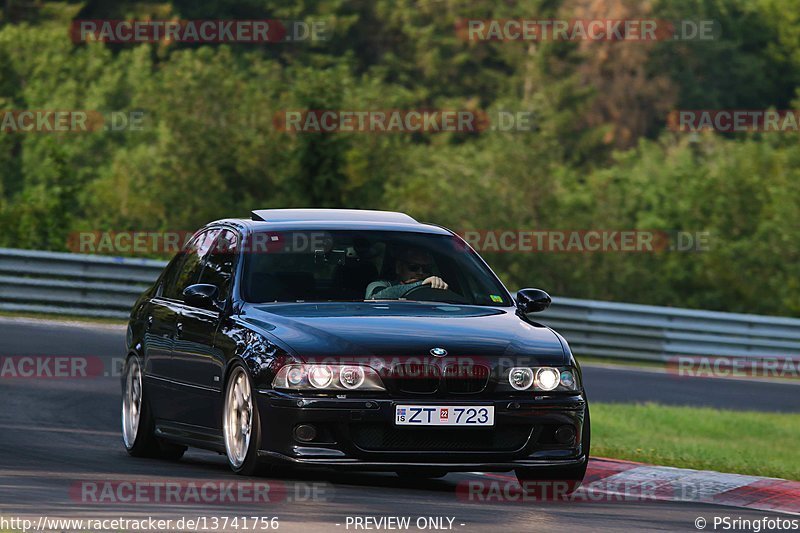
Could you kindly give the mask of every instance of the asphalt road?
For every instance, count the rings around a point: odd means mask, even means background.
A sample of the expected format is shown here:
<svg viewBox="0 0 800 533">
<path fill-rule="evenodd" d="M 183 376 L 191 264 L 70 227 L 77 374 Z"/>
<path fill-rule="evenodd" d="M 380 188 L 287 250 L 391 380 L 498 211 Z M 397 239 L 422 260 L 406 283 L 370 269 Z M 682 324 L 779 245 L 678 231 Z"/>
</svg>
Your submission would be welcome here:
<svg viewBox="0 0 800 533">
<path fill-rule="evenodd" d="M 775 412 L 800 412 L 800 381 L 754 380 L 735 378 L 683 377 L 670 372 L 653 369 L 639 369 L 627 367 L 612 367 L 583 365 L 583 375 L 589 401 L 628 403 L 653 402 L 668 405 L 702 406 L 724 409 Z"/>
<path fill-rule="evenodd" d="M 701 516 L 711 522 L 715 515 L 756 519 L 774 514 L 694 503 L 611 501 L 588 503 L 496 502 L 466 501 L 456 491 L 466 481 L 500 479 L 476 474 L 452 474 L 440 480 L 403 480 L 391 474 L 340 474 L 329 472 L 296 472 L 283 479 L 243 478 L 230 474 L 223 456 L 192 450 L 178 463 L 130 458 L 123 449 L 119 431 L 119 379 L 102 371 L 98 376 L 80 379 L 0 378 L 0 518 L 23 517 L 37 521 L 41 516 L 83 519 L 209 517 L 228 517 L 228 530 L 233 530 L 232 517 L 279 517 L 279 531 L 355 531 L 355 518 L 411 517 L 412 527 L 419 518 L 439 517 L 455 531 L 546 531 L 695 530 L 694 520 Z M 697 403 L 710 406 L 729 400 L 734 408 L 786 410 L 790 389 L 773 391 L 774 384 L 717 380 L 678 380 L 674 376 L 588 367 L 584 375 L 593 401 L 619 401 L 657 400 L 669 403 Z M 0 318 L 0 356 L 49 355 L 91 355 L 104 359 L 122 356 L 124 332 L 118 328 L 67 326 Z M 155 485 L 165 482 L 181 482 L 183 487 L 204 483 L 268 484 L 271 488 L 269 501 L 249 502 L 243 496 L 234 503 L 199 504 L 149 496 L 134 502 L 115 493 L 85 492 L 87 487 L 118 487 L 124 482 Z"/>
</svg>

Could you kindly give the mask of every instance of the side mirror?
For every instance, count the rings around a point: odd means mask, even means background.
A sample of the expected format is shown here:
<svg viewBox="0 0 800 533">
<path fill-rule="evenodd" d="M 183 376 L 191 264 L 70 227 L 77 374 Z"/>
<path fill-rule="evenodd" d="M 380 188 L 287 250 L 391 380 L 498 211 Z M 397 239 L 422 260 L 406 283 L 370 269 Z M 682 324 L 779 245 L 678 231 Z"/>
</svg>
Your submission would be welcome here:
<svg viewBox="0 0 800 533">
<path fill-rule="evenodd" d="M 543 290 L 532 288 L 526 288 L 517 292 L 516 299 L 518 313 L 524 315 L 530 313 L 545 311 L 550 305 L 552 301 L 550 296 Z"/>
<path fill-rule="evenodd" d="M 219 311 L 220 309 L 216 301 L 220 290 L 214 285 L 208 284 L 194 284 L 184 288 L 183 295 L 185 303 L 193 307 L 212 310 Z"/>
</svg>

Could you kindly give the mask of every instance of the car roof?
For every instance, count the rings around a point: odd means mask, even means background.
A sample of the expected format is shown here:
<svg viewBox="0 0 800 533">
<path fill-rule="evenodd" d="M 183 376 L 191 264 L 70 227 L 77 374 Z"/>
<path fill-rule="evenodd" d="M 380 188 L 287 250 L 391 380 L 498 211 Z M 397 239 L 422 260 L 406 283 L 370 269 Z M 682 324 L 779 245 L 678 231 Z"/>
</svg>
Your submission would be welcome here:
<svg viewBox="0 0 800 533">
<path fill-rule="evenodd" d="M 353 222 L 357 221 L 374 222 L 405 223 L 418 223 L 415 219 L 404 213 L 388 211 L 349 209 L 264 209 L 252 211 L 252 219 L 256 221 L 277 222 L 322 221 L 346 221 Z"/>
<path fill-rule="evenodd" d="M 263 209 L 252 211 L 251 220 L 241 219 L 230 219 L 218 221 L 216 223 L 233 223 L 238 226 L 243 226 L 253 231 L 329 230 L 350 230 L 401 231 L 447 235 L 452 235 L 451 231 L 436 225 L 421 223 L 405 213 L 386 211 L 350 209 Z"/>
</svg>

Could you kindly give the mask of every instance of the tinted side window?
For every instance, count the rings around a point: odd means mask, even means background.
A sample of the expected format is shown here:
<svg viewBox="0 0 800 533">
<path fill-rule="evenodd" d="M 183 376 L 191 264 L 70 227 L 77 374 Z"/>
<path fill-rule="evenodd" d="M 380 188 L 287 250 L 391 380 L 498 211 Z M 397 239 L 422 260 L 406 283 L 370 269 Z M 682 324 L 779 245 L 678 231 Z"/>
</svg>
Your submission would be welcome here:
<svg viewBox="0 0 800 533">
<path fill-rule="evenodd" d="M 233 276 L 234 267 L 236 263 L 238 248 L 238 237 L 236 233 L 226 229 L 221 231 L 217 240 L 206 257 L 206 263 L 199 282 L 211 284 L 217 286 L 219 289 L 220 300 L 226 300 L 229 294 Z"/>
<path fill-rule="evenodd" d="M 202 269 L 204 258 L 211 248 L 212 243 L 219 232 L 218 228 L 201 233 L 189 242 L 181 253 L 182 257 L 174 266 L 176 267 L 172 276 L 167 279 L 163 292 L 163 296 L 170 299 L 183 300 L 182 294 L 184 289 L 191 284 L 197 283 Z"/>
<path fill-rule="evenodd" d="M 158 296 L 166 296 L 175 278 L 183 263 L 185 257 L 183 253 L 179 252 L 170 261 L 166 268 L 157 291 Z"/>
</svg>

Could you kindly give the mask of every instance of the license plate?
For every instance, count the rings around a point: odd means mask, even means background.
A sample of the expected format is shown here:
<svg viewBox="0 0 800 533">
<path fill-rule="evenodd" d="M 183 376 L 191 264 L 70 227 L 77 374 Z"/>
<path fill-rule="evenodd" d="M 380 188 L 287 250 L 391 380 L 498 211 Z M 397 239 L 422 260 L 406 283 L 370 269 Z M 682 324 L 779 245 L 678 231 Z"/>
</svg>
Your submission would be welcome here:
<svg viewBox="0 0 800 533">
<path fill-rule="evenodd" d="M 395 413 L 395 425 L 444 426 L 494 426 L 494 406 L 441 406 L 419 405 L 397 405 Z"/>
</svg>

